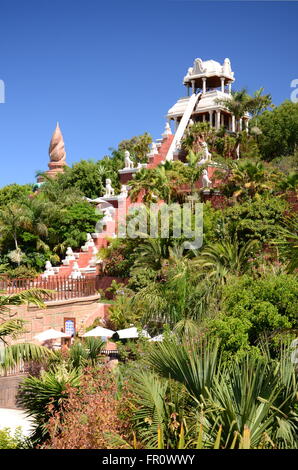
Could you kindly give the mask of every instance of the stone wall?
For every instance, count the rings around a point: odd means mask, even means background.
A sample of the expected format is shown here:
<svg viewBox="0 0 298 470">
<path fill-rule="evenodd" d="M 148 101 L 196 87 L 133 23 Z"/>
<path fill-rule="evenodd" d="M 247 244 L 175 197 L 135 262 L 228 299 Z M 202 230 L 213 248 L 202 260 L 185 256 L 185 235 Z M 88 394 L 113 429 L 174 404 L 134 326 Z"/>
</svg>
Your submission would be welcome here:
<svg viewBox="0 0 298 470">
<path fill-rule="evenodd" d="M 18 408 L 16 401 L 16 397 L 18 390 L 19 385 L 21 381 L 25 378 L 24 374 L 23 376 L 0 377 L 0 408 L 6 408 L 13 409 Z"/>
<path fill-rule="evenodd" d="M 91 325 L 96 317 L 100 317 L 104 319 L 107 318 L 109 304 L 103 303 L 99 303 L 100 295 L 96 295 L 88 297 L 61 301 L 55 301 L 47 302 L 45 309 L 41 309 L 34 306 L 27 306 L 23 305 L 12 308 L 10 314 L 11 318 L 23 318 L 26 322 L 26 333 L 18 338 L 16 342 L 37 342 L 33 337 L 37 334 L 47 329 L 52 328 L 60 331 L 64 326 L 64 320 L 68 318 L 75 319 L 76 327 L 76 332 L 83 332 L 83 328 Z"/>
</svg>

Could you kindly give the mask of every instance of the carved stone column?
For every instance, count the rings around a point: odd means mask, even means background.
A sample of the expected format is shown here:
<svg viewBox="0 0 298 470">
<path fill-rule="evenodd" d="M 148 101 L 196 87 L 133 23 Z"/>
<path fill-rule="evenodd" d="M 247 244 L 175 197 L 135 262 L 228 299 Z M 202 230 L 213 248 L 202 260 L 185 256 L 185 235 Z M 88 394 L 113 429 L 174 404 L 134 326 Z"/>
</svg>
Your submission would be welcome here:
<svg viewBox="0 0 298 470">
<path fill-rule="evenodd" d="M 220 110 L 217 110 L 216 113 L 216 129 L 219 129 L 220 127 L 220 117 L 221 115 Z"/>
<path fill-rule="evenodd" d="M 224 93 L 225 87 L 225 83 L 224 85 L 225 78 L 223 77 L 221 77 L 221 92 Z"/>
<path fill-rule="evenodd" d="M 202 80 L 203 84 L 202 91 L 203 94 L 206 93 L 206 79 L 207 81 L 206 77 L 203 77 Z"/>
<path fill-rule="evenodd" d="M 209 111 L 209 121 L 211 128 L 213 125 L 213 110 Z"/>
</svg>

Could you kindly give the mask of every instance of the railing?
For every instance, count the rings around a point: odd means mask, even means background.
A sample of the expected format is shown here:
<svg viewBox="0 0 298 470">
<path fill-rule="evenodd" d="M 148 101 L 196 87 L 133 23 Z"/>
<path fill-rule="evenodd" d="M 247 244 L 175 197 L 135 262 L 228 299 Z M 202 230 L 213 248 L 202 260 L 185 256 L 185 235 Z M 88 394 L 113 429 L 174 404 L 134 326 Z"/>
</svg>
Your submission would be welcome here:
<svg viewBox="0 0 298 470">
<path fill-rule="evenodd" d="M 28 289 L 36 288 L 49 290 L 53 291 L 48 298 L 45 295 L 46 300 L 67 300 L 80 297 L 86 297 L 94 295 L 97 293 L 97 276 L 88 276 L 82 279 L 71 279 L 68 277 L 62 277 L 55 276 L 45 279 L 40 278 L 30 279 L 0 279 L 0 290 L 5 294 L 16 294 Z"/>
<path fill-rule="evenodd" d="M 8 369 L 3 370 L 5 369 L 0 368 L 0 377 L 7 377 L 14 376 L 23 375 L 27 373 L 28 366 L 22 361 L 17 365 L 15 365 L 15 366 Z"/>
</svg>

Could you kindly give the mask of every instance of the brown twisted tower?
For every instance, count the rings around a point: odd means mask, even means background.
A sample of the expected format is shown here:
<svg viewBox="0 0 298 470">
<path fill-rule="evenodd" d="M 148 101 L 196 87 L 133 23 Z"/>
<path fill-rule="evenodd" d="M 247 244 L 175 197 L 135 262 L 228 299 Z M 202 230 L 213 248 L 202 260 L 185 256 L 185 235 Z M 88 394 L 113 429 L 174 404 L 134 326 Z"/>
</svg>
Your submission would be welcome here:
<svg viewBox="0 0 298 470">
<path fill-rule="evenodd" d="M 64 141 L 62 133 L 58 121 L 50 143 L 49 150 L 50 161 L 48 165 L 50 169 L 45 173 L 49 176 L 54 177 L 59 173 L 63 173 L 64 169 L 66 165 L 66 155 Z"/>
</svg>

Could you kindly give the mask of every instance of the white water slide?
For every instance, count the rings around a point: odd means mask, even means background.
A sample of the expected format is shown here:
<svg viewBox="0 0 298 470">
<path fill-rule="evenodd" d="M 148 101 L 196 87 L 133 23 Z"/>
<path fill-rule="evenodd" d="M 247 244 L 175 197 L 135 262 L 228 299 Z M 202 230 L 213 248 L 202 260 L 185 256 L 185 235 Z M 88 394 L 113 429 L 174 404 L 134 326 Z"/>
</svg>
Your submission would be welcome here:
<svg viewBox="0 0 298 470">
<path fill-rule="evenodd" d="M 202 94 L 201 93 L 197 94 L 193 93 L 195 94 L 192 94 L 189 100 L 186 108 L 183 115 L 176 132 L 174 136 L 173 140 L 167 154 L 166 159 L 167 161 L 172 160 L 173 160 L 173 155 L 175 151 L 178 147 L 184 134 L 186 128 L 194 109 Z"/>
</svg>

